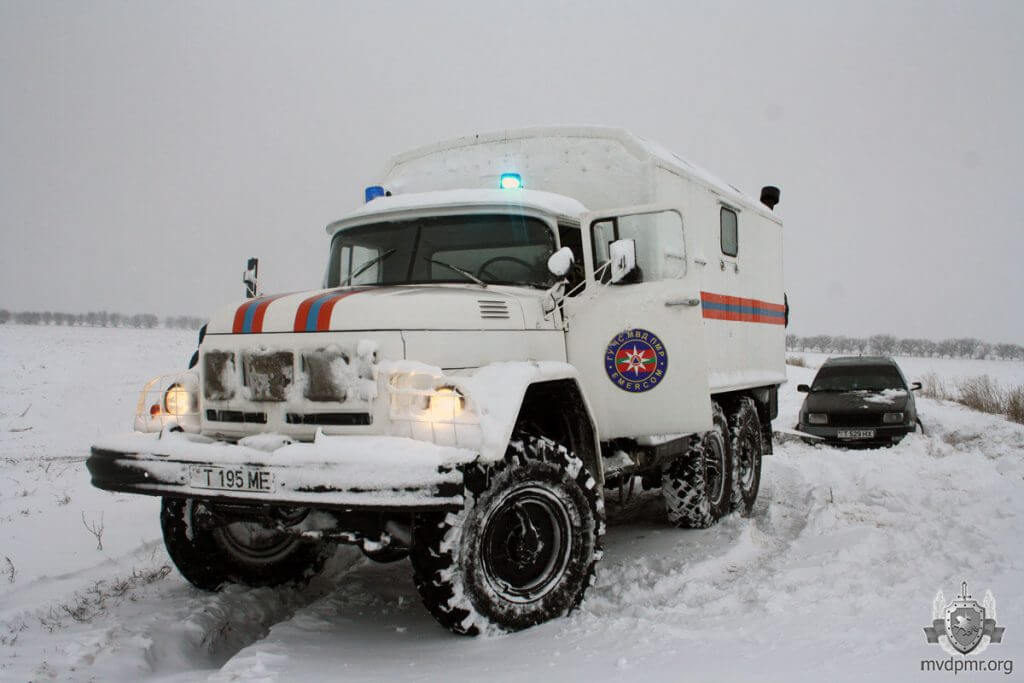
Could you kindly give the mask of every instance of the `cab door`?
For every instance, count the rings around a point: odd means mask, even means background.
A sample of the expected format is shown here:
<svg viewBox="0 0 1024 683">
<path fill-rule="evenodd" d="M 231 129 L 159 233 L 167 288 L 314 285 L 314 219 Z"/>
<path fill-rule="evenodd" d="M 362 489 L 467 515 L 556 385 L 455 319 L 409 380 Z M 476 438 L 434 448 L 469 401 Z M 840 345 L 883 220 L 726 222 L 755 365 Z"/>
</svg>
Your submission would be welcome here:
<svg viewBox="0 0 1024 683">
<path fill-rule="evenodd" d="M 580 372 L 582 383 L 599 421 L 600 439 L 690 433 L 710 430 L 712 423 L 698 277 L 691 266 L 682 209 L 669 205 L 648 205 L 585 214 L 581 219 L 586 285 L 582 294 L 564 300 L 563 312 L 567 327 L 566 340 L 568 361 Z M 618 283 L 611 283 L 610 244 L 629 238 L 635 242 L 636 269 Z"/>
</svg>

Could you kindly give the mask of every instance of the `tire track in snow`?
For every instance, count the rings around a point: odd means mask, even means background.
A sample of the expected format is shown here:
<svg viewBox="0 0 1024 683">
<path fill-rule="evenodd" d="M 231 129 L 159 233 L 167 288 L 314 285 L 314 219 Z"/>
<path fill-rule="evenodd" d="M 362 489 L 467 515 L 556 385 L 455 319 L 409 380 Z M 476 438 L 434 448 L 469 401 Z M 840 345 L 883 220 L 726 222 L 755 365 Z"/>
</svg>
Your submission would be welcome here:
<svg viewBox="0 0 1024 683">
<path fill-rule="evenodd" d="M 698 614 L 702 619 L 734 609 L 737 602 L 746 600 L 736 587 L 751 576 L 767 572 L 772 559 L 784 553 L 803 530 L 814 503 L 814 496 L 797 469 L 791 467 L 766 468 L 765 486 L 751 518 L 731 514 L 709 530 L 677 530 L 666 525 L 658 491 L 648 495 L 653 523 L 662 527 L 650 530 L 662 539 L 652 552 L 639 555 L 630 551 L 629 535 L 637 533 L 635 528 L 616 526 L 614 518 L 609 525 L 613 530 L 597 585 L 590 590 L 580 612 L 599 618 L 623 618 L 641 621 L 656 619 L 663 629 L 665 612 L 676 612 L 681 623 Z"/>
<path fill-rule="evenodd" d="M 330 592 L 362 557 L 352 549 L 342 549 L 328 564 L 324 572 L 303 588 L 249 588 L 229 586 L 219 593 L 205 593 L 190 586 L 174 572 L 168 580 L 144 586 L 113 599 L 85 623 L 76 623 L 70 619 L 52 629 L 49 655 L 43 652 L 33 673 L 37 676 L 76 678 L 81 671 L 98 680 L 135 680 L 174 675 L 193 679 L 202 672 L 216 671 L 237 652 L 264 637 L 275 623 L 288 619 L 299 610 Z M 33 653 L 22 651 L 18 656 L 31 658 Z"/>
</svg>

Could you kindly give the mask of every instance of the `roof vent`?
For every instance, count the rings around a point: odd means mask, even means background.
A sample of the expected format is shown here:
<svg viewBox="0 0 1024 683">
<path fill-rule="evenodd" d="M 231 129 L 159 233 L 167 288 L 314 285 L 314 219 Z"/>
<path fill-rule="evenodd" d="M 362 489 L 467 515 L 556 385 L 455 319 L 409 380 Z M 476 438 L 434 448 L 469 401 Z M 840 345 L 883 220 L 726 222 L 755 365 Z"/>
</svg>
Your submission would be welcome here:
<svg viewBox="0 0 1024 683">
<path fill-rule="evenodd" d="M 760 201 L 770 209 L 773 210 L 780 200 L 781 192 L 779 188 L 774 186 L 765 186 L 761 188 Z"/>
<path fill-rule="evenodd" d="M 510 319 L 507 301 L 498 300 L 482 300 L 478 300 L 481 318 L 486 319 Z"/>
</svg>

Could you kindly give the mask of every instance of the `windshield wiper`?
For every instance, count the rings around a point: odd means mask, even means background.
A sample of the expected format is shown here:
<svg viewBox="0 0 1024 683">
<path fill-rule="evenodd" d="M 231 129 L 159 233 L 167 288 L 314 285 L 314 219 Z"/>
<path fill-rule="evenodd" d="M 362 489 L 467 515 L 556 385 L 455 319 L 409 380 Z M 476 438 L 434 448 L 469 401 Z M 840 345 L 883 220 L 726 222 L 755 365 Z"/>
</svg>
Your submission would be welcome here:
<svg viewBox="0 0 1024 683">
<path fill-rule="evenodd" d="M 466 277 L 485 289 L 488 285 L 481 279 L 461 268 L 445 262 L 427 257 L 423 257 L 426 262 L 443 266 Z"/>
<path fill-rule="evenodd" d="M 342 285 L 349 285 L 353 279 L 394 253 L 397 249 L 390 249 L 363 263 L 354 271 L 350 275 Z"/>
</svg>

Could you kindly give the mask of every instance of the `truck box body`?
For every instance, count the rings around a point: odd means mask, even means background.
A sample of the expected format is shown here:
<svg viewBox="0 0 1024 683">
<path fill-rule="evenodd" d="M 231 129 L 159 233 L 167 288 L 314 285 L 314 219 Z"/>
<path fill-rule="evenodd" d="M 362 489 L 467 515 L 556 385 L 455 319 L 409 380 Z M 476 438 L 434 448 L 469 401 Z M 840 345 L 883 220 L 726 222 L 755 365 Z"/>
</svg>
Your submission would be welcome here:
<svg viewBox="0 0 1024 683">
<path fill-rule="evenodd" d="M 651 204 L 673 204 L 682 206 L 688 265 L 682 284 L 690 292 L 697 286 L 702 302 L 708 382 L 712 394 L 784 383 L 784 349 L 785 328 L 781 221 L 770 209 L 702 169 L 651 142 L 620 129 L 599 127 L 540 127 L 461 137 L 413 150 L 393 158 L 380 183 L 396 196 L 431 191 L 498 187 L 501 173 L 518 172 L 525 188 L 559 194 L 579 201 L 590 211 Z M 722 209 L 734 211 L 738 222 L 738 249 L 734 257 L 722 252 L 721 239 Z"/>
</svg>

